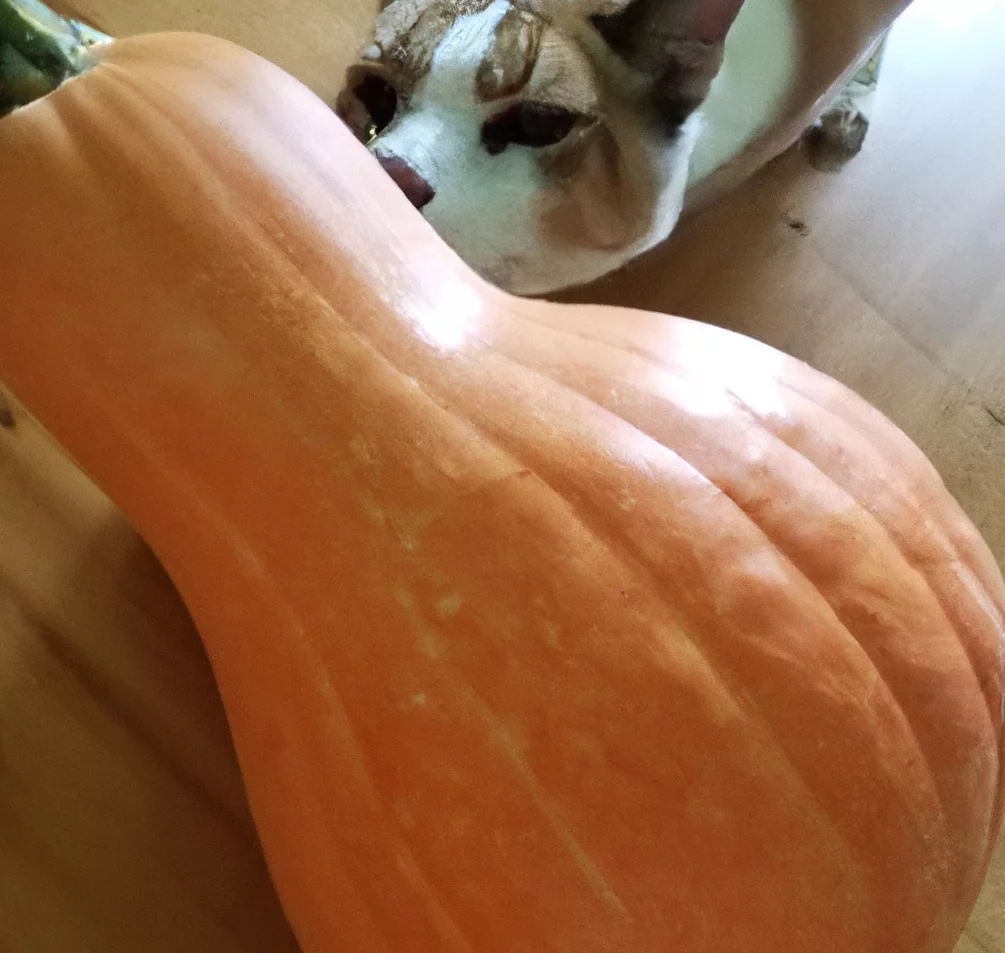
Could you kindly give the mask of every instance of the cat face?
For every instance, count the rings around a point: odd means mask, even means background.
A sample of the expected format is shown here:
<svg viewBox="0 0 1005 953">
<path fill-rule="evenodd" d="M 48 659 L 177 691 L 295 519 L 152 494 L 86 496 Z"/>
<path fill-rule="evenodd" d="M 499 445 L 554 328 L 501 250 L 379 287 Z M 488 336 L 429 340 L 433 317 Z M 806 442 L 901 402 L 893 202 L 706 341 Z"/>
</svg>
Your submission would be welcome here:
<svg viewBox="0 0 1005 953">
<path fill-rule="evenodd" d="M 506 0 L 396 0 L 378 16 L 372 39 L 348 74 L 337 108 L 339 113 L 448 244 L 486 278 L 515 293 L 534 294 L 582 283 L 614 269 L 666 237 L 680 215 L 698 124 L 698 110 L 721 63 L 723 39 L 743 0 L 637 0 L 626 6 L 599 0 L 546 0 L 529 3 Z"/>
</svg>

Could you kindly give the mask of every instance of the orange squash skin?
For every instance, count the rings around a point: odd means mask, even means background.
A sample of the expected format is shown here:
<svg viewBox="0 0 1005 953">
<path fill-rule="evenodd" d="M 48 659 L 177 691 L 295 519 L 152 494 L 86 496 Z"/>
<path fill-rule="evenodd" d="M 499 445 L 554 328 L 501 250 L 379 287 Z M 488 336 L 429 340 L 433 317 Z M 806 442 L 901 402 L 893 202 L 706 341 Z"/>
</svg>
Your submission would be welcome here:
<svg viewBox="0 0 1005 953">
<path fill-rule="evenodd" d="M 170 34 L 114 43 L 95 70 L 0 123 L 0 256 L 6 262 L 0 320 L 0 374 L 136 524 L 168 568 L 201 630 L 220 685 L 269 865 L 304 953 L 950 953 L 984 877 L 1002 814 L 1002 657 L 1005 584 L 987 549 L 918 450 L 887 420 L 841 386 L 762 344 L 684 319 L 512 300 L 479 281 L 443 246 L 321 102 L 275 67 L 219 40 Z"/>
</svg>

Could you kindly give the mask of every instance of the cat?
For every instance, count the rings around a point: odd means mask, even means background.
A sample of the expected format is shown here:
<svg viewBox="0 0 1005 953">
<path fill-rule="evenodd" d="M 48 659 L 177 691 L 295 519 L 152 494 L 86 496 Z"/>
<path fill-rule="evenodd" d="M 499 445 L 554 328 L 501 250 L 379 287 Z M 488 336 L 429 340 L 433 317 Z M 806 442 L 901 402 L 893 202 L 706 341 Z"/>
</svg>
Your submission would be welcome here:
<svg viewBox="0 0 1005 953">
<path fill-rule="evenodd" d="M 378 15 L 372 35 L 348 73 L 335 109 L 442 237 L 482 276 L 513 293 L 532 295 L 585 283 L 617 268 L 667 238 L 682 211 L 693 153 L 702 129 L 702 108 L 724 60 L 727 37 L 745 0 L 395 0 Z"/>
</svg>

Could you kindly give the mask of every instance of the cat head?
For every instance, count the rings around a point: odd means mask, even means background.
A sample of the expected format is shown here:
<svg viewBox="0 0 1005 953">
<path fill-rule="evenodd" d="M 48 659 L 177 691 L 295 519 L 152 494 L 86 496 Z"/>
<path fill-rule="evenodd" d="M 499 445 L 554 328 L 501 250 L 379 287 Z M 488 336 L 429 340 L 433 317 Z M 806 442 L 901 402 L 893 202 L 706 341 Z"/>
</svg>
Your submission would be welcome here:
<svg viewBox="0 0 1005 953">
<path fill-rule="evenodd" d="M 348 74 L 336 110 L 443 238 L 481 275 L 515 293 L 535 294 L 585 282 L 614 269 L 668 236 L 680 214 L 702 105 L 722 61 L 725 37 L 744 0 L 395 0 L 378 16 L 372 36 Z"/>
</svg>

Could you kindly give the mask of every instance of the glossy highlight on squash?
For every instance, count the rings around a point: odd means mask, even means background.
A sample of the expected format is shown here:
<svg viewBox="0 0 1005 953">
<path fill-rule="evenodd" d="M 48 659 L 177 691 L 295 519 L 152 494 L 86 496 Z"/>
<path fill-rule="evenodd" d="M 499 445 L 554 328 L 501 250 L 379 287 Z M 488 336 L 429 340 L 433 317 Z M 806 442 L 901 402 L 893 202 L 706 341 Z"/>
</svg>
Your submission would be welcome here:
<svg viewBox="0 0 1005 953">
<path fill-rule="evenodd" d="M 104 46 L 92 71 L 0 121 L 0 254 L 6 262 L 0 325 L 0 375 L 127 514 L 165 564 L 199 626 L 223 696 L 258 828 L 282 902 L 305 953 L 950 953 L 977 895 L 1002 817 L 1003 580 L 987 549 L 920 452 L 880 414 L 834 381 L 767 347 L 729 332 L 666 316 L 515 300 L 485 285 L 448 251 L 321 101 L 275 67 L 221 40 L 163 34 Z"/>
</svg>

